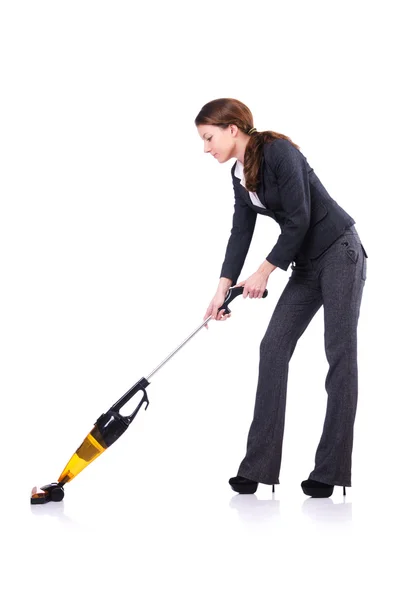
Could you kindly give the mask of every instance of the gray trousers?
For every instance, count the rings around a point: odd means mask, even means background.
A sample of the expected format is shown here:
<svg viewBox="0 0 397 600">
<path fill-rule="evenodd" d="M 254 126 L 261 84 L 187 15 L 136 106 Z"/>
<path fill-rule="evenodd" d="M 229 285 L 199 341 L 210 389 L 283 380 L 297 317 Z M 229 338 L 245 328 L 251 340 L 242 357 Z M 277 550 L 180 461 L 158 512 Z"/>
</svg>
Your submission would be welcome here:
<svg viewBox="0 0 397 600">
<path fill-rule="evenodd" d="M 325 382 L 326 391 L 328 395 L 325 419 L 322 433 L 315 457 L 315 466 L 309 477 L 320 482 L 332 485 L 351 486 L 351 460 L 353 444 L 353 431 L 358 395 L 357 330 L 362 294 L 366 278 L 367 258 L 354 224 L 342 234 L 325 252 L 315 259 L 298 260 L 292 264 L 292 273 L 279 299 L 260 345 L 259 373 L 253 419 L 249 430 L 246 454 L 238 470 L 238 475 L 266 484 L 279 484 L 285 417 L 287 385 L 289 362 L 298 340 L 320 307 L 324 305 L 324 332 L 325 352 L 329 367 Z"/>
</svg>

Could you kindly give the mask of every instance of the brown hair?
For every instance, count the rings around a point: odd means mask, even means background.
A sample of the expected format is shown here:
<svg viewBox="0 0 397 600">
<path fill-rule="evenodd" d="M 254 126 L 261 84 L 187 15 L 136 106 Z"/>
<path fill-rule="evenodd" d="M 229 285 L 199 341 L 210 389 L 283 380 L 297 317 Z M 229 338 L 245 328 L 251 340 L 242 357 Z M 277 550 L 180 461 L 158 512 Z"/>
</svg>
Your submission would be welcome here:
<svg viewBox="0 0 397 600">
<path fill-rule="evenodd" d="M 251 112 L 247 106 L 236 99 L 230 98 L 219 98 L 205 104 L 201 109 L 194 121 L 196 126 L 201 125 L 213 125 L 225 129 L 231 124 L 235 124 L 243 133 L 248 133 L 253 126 L 253 117 Z M 292 143 L 295 148 L 300 149 L 289 137 L 283 134 L 268 130 L 268 131 L 256 132 L 250 133 L 250 138 L 247 144 L 244 156 L 244 167 L 245 185 L 248 190 L 254 192 L 256 191 L 260 176 L 259 171 L 261 157 L 264 143 L 269 143 L 275 139 L 280 138 L 286 139 Z"/>
</svg>

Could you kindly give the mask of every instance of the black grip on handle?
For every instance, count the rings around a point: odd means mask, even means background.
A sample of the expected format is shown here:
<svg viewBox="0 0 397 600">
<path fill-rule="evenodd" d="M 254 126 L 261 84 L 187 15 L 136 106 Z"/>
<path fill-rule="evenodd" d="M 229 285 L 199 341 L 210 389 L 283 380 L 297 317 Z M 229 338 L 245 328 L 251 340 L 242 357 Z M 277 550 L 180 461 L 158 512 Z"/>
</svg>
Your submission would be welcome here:
<svg viewBox="0 0 397 600">
<path fill-rule="evenodd" d="M 235 298 L 239 295 L 243 293 L 244 290 L 244 286 L 240 286 L 236 287 L 231 287 L 228 292 L 228 293 L 225 298 L 225 300 L 221 307 L 218 310 L 218 312 L 225 309 L 225 313 L 229 314 L 230 312 L 228 305 Z M 268 295 L 268 291 L 266 288 L 262 297 L 263 298 L 264 298 Z"/>
</svg>

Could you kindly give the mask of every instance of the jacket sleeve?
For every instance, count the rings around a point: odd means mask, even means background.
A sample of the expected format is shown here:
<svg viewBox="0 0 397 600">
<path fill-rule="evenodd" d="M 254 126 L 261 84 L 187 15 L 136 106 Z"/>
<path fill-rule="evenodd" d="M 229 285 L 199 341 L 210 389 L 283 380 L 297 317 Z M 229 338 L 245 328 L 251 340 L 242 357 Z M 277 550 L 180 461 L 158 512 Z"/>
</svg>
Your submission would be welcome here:
<svg viewBox="0 0 397 600">
<path fill-rule="evenodd" d="M 286 271 L 297 253 L 309 228 L 311 211 L 310 185 L 306 159 L 303 154 L 286 139 L 276 139 L 268 148 L 268 161 L 277 179 L 279 196 L 283 209 L 286 214 L 286 220 L 281 226 L 281 232 L 274 247 L 266 258 L 270 263 Z"/>
<path fill-rule="evenodd" d="M 246 258 L 252 239 L 256 221 L 257 213 L 249 207 L 240 196 L 238 188 L 240 184 L 236 183 L 232 174 L 235 201 L 234 206 L 234 212 L 232 220 L 232 225 L 231 234 L 228 241 L 224 261 L 221 270 L 220 277 L 231 278 L 233 287 L 236 284 Z"/>
</svg>

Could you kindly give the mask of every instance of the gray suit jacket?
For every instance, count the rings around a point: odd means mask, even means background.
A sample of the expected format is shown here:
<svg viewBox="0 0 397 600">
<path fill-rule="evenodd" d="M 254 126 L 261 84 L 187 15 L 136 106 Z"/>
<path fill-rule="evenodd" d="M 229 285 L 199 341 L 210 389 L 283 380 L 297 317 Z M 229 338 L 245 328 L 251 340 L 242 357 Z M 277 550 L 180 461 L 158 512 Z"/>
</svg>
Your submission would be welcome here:
<svg viewBox="0 0 397 600">
<path fill-rule="evenodd" d="M 228 242 L 220 276 L 230 278 L 233 286 L 237 281 L 245 261 L 252 238 L 258 213 L 271 217 L 280 225 L 281 232 L 275 245 L 266 258 L 272 264 L 286 271 L 290 263 L 301 258 L 316 258 L 321 254 L 349 227 L 356 221 L 333 200 L 307 161 L 305 156 L 286 139 L 276 139 L 269 143 L 264 143 L 259 173 L 260 179 L 257 195 L 266 208 L 259 207 L 252 203 L 249 193 L 234 174 L 237 160 L 231 170 L 235 199 L 231 233 Z"/>
</svg>

